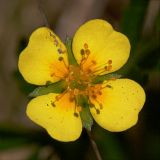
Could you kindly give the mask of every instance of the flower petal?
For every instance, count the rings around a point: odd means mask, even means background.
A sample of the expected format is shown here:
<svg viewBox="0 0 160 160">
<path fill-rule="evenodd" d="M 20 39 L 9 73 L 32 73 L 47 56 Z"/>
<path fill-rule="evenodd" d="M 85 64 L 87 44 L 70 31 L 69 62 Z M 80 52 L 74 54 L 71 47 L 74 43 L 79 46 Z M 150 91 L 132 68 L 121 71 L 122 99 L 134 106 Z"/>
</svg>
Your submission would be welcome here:
<svg viewBox="0 0 160 160">
<path fill-rule="evenodd" d="M 91 112 L 96 122 L 102 127 L 110 131 L 116 132 L 125 130 L 131 127 L 137 123 L 138 118 L 138 114 L 142 108 L 144 104 L 145 100 L 145 95 L 144 91 L 141 86 L 137 83 L 131 80 L 127 79 L 119 79 L 112 81 L 108 82 L 107 87 L 102 90 L 102 95 L 96 98 L 103 106 L 103 108 L 101 109 L 99 114 L 97 114 L 95 109 L 91 107 Z M 94 103 L 96 108 L 98 108 L 99 107 L 97 103 L 92 100 L 92 103 Z"/>
<path fill-rule="evenodd" d="M 70 95 L 66 94 L 58 100 L 55 104 L 57 106 L 53 106 L 53 102 L 56 98 L 57 94 L 50 93 L 50 94 L 42 96 L 32 99 L 29 103 L 27 107 L 27 114 L 32 121 L 33 121 L 47 130 L 50 136 L 57 140 L 66 142 L 69 141 L 73 141 L 79 138 L 80 135 L 82 130 L 82 125 L 81 121 L 80 116 L 76 117 L 75 115 L 74 117 L 74 103 L 69 101 L 69 96 Z"/>
<path fill-rule="evenodd" d="M 93 66 L 92 70 L 99 69 L 101 66 L 103 70 L 105 68 L 103 67 L 109 67 L 104 72 L 100 72 L 102 71 L 101 69 L 99 73 L 98 71 L 97 74 L 104 74 L 115 71 L 122 67 L 126 62 L 128 60 L 130 49 L 130 44 L 128 38 L 124 35 L 118 32 L 113 30 L 112 26 L 106 21 L 98 19 L 93 20 L 89 21 L 80 27 L 75 34 L 73 41 L 73 52 L 78 63 L 81 63 L 82 59 L 82 50 L 84 53 L 85 49 L 87 55 L 87 51 L 90 53 L 88 57 L 86 55 L 87 60 L 83 66 L 85 68 L 91 67 L 92 62 L 96 62 L 96 66 Z M 108 62 L 113 64 L 108 66 Z"/>
<path fill-rule="evenodd" d="M 58 81 L 61 77 L 65 75 L 67 71 L 66 67 L 64 64 L 64 60 L 67 64 L 67 58 L 66 49 L 64 45 L 61 41 L 49 28 L 43 27 L 39 28 L 33 32 L 30 38 L 28 46 L 24 49 L 20 55 L 18 65 L 19 69 L 25 80 L 29 82 L 30 83 L 38 85 L 45 85 L 47 81 L 54 82 Z M 59 58 L 63 56 L 63 60 L 62 62 L 62 57 L 60 62 Z"/>
</svg>

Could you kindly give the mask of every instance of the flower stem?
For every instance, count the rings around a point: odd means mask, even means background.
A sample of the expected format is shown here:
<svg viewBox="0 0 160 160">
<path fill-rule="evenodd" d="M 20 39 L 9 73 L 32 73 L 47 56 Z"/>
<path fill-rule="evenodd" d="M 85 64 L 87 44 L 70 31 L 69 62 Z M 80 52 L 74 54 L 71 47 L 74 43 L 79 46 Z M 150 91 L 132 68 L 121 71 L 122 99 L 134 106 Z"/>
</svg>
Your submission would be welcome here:
<svg viewBox="0 0 160 160">
<path fill-rule="evenodd" d="M 96 143 L 93 138 L 90 131 L 86 130 L 91 144 L 93 150 L 95 154 L 97 160 L 102 160 L 102 158 L 100 154 L 99 150 Z"/>
</svg>

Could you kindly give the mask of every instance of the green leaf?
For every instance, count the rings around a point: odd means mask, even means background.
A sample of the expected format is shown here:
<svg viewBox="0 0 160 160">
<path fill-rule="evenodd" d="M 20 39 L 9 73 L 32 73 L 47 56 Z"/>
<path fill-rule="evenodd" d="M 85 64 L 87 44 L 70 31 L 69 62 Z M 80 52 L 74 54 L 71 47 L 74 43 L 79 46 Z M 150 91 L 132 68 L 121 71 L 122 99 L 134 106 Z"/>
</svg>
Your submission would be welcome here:
<svg viewBox="0 0 160 160">
<path fill-rule="evenodd" d="M 83 127 L 90 131 L 91 131 L 91 128 L 93 124 L 93 119 L 89 109 L 88 98 L 87 96 L 79 95 L 77 95 L 79 96 L 75 98 L 77 98 L 77 102 L 79 106 L 82 106 L 82 111 L 80 112 L 80 116 L 82 121 Z"/>
<path fill-rule="evenodd" d="M 65 42 L 66 46 L 68 55 L 68 61 L 70 65 L 78 65 L 78 64 L 74 56 L 72 49 L 72 39 L 68 37 L 66 39 L 66 44 Z"/>
<path fill-rule="evenodd" d="M 4 150 L 8 149 L 21 147 L 28 144 L 29 140 L 28 139 L 24 137 L 25 138 L 19 137 L 21 138 L 17 137 L 12 137 L 2 138 L 1 136 L 0 141 L 0 150 Z"/>
<path fill-rule="evenodd" d="M 118 79 L 122 77 L 121 75 L 114 73 L 109 73 L 111 74 L 100 75 L 102 76 L 97 76 L 97 77 L 93 79 L 92 83 L 96 84 L 101 83 L 106 80 L 114 79 Z"/>
<path fill-rule="evenodd" d="M 29 94 L 29 97 L 35 97 L 43 95 L 50 93 L 60 93 L 64 91 L 66 87 L 66 83 L 63 79 L 62 81 L 59 81 L 48 85 L 39 87 L 34 90 L 34 91 Z"/>
</svg>

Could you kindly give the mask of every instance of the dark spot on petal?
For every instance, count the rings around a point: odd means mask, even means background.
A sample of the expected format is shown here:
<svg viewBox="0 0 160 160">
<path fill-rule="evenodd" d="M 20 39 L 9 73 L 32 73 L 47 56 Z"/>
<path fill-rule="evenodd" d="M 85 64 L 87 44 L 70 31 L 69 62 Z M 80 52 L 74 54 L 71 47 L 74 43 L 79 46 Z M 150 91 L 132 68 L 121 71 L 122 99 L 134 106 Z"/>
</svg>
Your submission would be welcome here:
<svg viewBox="0 0 160 160">
<path fill-rule="evenodd" d="M 80 51 L 81 55 L 84 55 L 85 53 L 84 49 L 81 49 Z"/>
<path fill-rule="evenodd" d="M 62 54 L 63 52 L 61 48 L 59 48 L 58 51 L 59 54 Z"/>
<path fill-rule="evenodd" d="M 99 114 L 100 114 L 100 110 L 98 109 L 96 109 L 96 113 Z"/>
<path fill-rule="evenodd" d="M 80 116 L 78 114 L 78 113 L 75 112 L 74 115 L 76 117 Z"/>
<path fill-rule="evenodd" d="M 114 88 L 110 85 L 106 85 L 107 88 Z"/>
<path fill-rule="evenodd" d="M 86 55 L 89 55 L 90 54 L 90 50 L 88 49 L 86 50 L 85 51 Z"/>
<path fill-rule="evenodd" d="M 54 102 L 51 102 L 52 107 L 55 107 L 56 106 Z"/>
<path fill-rule="evenodd" d="M 63 57 L 59 57 L 58 59 L 59 61 L 63 61 L 64 58 Z"/>
</svg>

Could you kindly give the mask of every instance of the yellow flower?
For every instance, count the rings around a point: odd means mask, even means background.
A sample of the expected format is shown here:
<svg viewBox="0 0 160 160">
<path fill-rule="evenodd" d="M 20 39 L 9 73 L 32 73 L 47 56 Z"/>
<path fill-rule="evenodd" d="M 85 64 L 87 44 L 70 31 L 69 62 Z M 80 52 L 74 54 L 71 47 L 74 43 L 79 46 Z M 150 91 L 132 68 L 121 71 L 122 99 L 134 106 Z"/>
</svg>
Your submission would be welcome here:
<svg viewBox="0 0 160 160">
<path fill-rule="evenodd" d="M 84 110 L 84 106 L 79 103 L 78 97 L 85 96 L 89 105 L 89 109 L 95 121 L 102 127 L 107 130 L 115 132 L 123 131 L 131 127 L 136 124 L 138 118 L 138 114 L 143 106 L 145 101 L 145 93 L 141 86 L 132 80 L 128 79 L 116 79 L 112 78 L 97 84 L 92 83 L 96 76 L 110 73 L 116 71 L 124 65 L 128 59 L 130 51 L 130 44 L 128 38 L 124 35 L 114 30 L 110 24 L 103 20 L 96 19 L 87 22 L 81 26 L 75 34 L 72 44 L 72 50 L 78 65 L 70 64 L 68 60 L 67 51 L 66 47 L 57 36 L 57 35 L 48 28 L 44 27 L 40 28 L 33 32 L 30 38 L 28 46 L 20 54 L 18 66 L 21 73 L 26 81 L 32 84 L 41 85 L 45 85 L 48 81 L 53 83 L 63 79 L 66 83 L 66 89 L 62 94 L 51 93 L 33 98 L 29 103 L 27 107 L 27 114 L 30 119 L 47 130 L 50 136 L 60 141 L 73 141 L 80 137 L 82 129 L 82 122 L 80 114 Z"/>
</svg>

